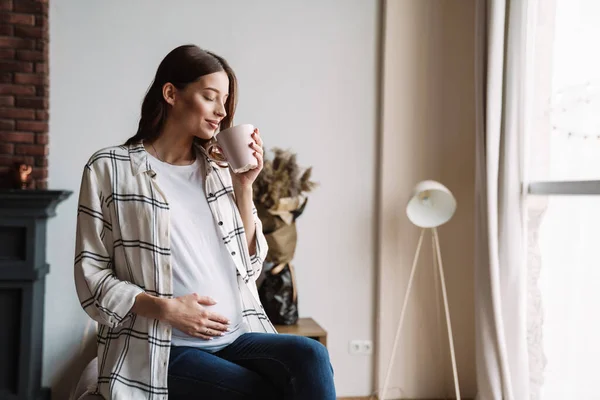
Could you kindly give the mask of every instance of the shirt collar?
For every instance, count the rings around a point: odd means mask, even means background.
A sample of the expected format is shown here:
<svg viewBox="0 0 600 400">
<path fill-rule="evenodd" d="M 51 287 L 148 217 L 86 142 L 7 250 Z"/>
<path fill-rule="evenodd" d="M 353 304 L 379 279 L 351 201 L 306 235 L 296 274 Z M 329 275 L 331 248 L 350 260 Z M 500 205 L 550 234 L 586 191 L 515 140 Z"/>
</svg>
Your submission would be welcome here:
<svg viewBox="0 0 600 400">
<path fill-rule="evenodd" d="M 148 172 L 153 176 L 157 175 L 152 168 L 149 158 L 142 141 L 130 144 L 128 149 L 129 153 L 132 172 L 134 176 Z M 209 159 L 205 149 L 199 143 L 194 143 L 194 147 L 196 151 L 196 157 L 200 157 L 204 160 L 206 175 L 217 166 L 214 162 Z"/>
</svg>

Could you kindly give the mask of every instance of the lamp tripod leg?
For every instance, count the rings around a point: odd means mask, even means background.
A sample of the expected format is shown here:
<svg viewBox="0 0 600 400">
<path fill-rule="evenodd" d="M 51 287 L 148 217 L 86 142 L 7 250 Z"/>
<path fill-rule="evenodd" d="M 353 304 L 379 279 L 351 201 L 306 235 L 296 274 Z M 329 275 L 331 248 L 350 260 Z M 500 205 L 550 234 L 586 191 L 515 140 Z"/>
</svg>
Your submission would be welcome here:
<svg viewBox="0 0 600 400">
<path fill-rule="evenodd" d="M 448 386 L 447 381 L 447 377 L 445 372 L 442 354 L 444 354 L 444 348 L 441 333 L 442 321 L 440 305 L 441 305 L 441 285 L 438 276 L 439 275 L 436 259 L 437 259 L 436 244 L 433 232 L 431 236 L 432 254 L 432 263 L 434 286 L 436 297 L 436 335 L 438 339 L 438 368 L 441 372 L 443 376 L 444 390 L 444 400 L 448 400 L 447 388 Z"/>
<path fill-rule="evenodd" d="M 457 400 L 461 400 L 458 378 L 455 353 L 453 341 L 453 337 L 448 302 L 447 297 L 446 288 L 441 255 L 438 233 L 436 228 L 433 228 L 433 233 L 437 255 L 437 259 L 444 303 L 445 313 L 448 331 L 448 335 L 451 355 L 455 390 Z"/>
<path fill-rule="evenodd" d="M 379 399 L 384 400 L 386 395 L 392 368 L 400 337 L 401 329 L 405 316 L 407 304 L 412 287 L 417 264 L 423 240 L 425 229 L 422 229 L 418 242 L 417 248 L 414 257 L 407 288 L 405 293 L 399 321 L 397 327 L 394 343 L 384 382 L 383 389 L 380 393 Z"/>
</svg>

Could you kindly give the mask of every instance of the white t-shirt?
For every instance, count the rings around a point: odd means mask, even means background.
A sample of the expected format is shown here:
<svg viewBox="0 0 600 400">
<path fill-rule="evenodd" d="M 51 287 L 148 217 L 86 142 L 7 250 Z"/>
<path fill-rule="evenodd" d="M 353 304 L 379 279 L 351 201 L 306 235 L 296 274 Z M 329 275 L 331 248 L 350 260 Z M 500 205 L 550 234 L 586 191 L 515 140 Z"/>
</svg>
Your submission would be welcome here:
<svg viewBox="0 0 600 400">
<path fill-rule="evenodd" d="M 201 348 L 206 351 L 215 352 L 227 346 L 248 330 L 242 318 L 242 306 L 237 282 L 235 265 L 218 233 L 217 227 L 207 201 L 204 186 L 202 163 L 197 159 L 192 165 L 180 166 L 165 163 L 150 154 L 150 159 L 153 170 L 157 173 L 157 184 L 164 193 L 170 208 L 170 242 L 173 277 L 173 297 L 197 293 L 202 296 L 209 296 L 216 300 L 218 304 L 211 306 L 201 305 L 227 318 L 230 322 L 230 331 L 221 336 L 208 340 L 193 337 L 173 328 L 171 344 L 175 346 L 187 346 Z"/>
</svg>

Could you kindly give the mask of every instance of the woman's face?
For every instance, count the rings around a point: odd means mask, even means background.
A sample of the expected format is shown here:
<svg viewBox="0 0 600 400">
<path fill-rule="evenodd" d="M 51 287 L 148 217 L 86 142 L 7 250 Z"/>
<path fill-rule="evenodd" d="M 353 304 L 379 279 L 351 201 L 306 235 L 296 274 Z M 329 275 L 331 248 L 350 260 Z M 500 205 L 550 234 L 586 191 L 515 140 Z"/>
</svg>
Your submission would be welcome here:
<svg viewBox="0 0 600 400">
<path fill-rule="evenodd" d="M 188 85 L 182 90 L 177 90 L 173 99 L 172 106 L 171 115 L 177 123 L 181 126 L 183 130 L 196 137 L 207 140 L 212 138 L 218 129 L 221 121 L 226 115 L 225 103 L 228 97 L 229 81 L 227 74 L 223 71 L 202 76 L 199 80 Z"/>
</svg>

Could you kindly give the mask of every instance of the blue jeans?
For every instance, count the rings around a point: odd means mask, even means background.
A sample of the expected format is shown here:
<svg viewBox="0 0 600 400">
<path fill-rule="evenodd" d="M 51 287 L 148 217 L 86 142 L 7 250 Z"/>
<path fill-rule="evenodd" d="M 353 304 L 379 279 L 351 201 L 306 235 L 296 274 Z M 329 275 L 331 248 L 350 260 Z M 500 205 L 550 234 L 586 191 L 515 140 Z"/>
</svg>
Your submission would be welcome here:
<svg viewBox="0 0 600 400">
<path fill-rule="evenodd" d="M 168 374 L 169 400 L 247 400 L 251 399 L 264 400 L 335 400 L 336 396 L 333 378 L 333 372 L 327 349 L 315 340 L 294 335 L 257 333 L 246 333 L 225 348 L 215 353 L 211 353 L 191 347 L 171 347 Z"/>
</svg>

